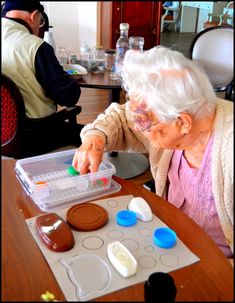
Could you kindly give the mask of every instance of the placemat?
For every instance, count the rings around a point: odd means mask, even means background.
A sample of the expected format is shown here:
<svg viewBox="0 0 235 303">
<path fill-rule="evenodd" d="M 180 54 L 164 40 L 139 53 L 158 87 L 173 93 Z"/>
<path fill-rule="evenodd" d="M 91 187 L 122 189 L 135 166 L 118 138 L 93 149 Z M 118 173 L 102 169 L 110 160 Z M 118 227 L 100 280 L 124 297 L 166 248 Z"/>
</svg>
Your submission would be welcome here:
<svg viewBox="0 0 235 303">
<path fill-rule="evenodd" d="M 124 196 L 120 196 L 110 199 L 106 199 L 90 202 L 101 206 L 107 210 L 108 214 L 108 222 L 100 229 L 86 232 L 73 230 L 75 241 L 75 245 L 71 250 L 64 252 L 53 252 L 43 245 L 35 232 L 35 217 L 25 220 L 32 234 L 48 263 L 65 296 L 67 301 L 87 301 L 112 292 L 147 280 L 150 274 L 157 272 L 171 272 L 199 261 L 200 259 L 187 248 L 181 240 L 177 237 L 177 245 L 169 249 L 160 248 L 154 244 L 153 239 L 154 230 L 159 227 L 167 227 L 164 223 L 154 215 L 152 221 L 148 222 L 138 220 L 136 225 L 125 227 L 121 226 L 116 223 L 116 215 L 118 211 L 127 209 L 129 203 L 133 197 L 131 194 Z M 115 241 L 119 241 L 127 247 L 127 248 L 137 260 L 137 273 L 133 276 L 126 278 L 122 277 L 115 269 L 110 262 L 107 256 L 107 245 Z M 66 214 L 69 208 L 55 211 L 66 221 Z"/>
</svg>

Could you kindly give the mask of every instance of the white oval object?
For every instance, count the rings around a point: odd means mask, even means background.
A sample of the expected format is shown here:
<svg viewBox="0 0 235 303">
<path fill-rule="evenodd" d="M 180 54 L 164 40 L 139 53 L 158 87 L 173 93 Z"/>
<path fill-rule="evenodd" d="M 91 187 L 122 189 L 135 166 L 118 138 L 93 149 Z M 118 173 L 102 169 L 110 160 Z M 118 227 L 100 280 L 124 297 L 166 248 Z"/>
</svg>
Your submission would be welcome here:
<svg viewBox="0 0 235 303">
<path fill-rule="evenodd" d="M 147 202 L 141 197 L 133 197 L 128 206 L 128 209 L 135 212 L 137 214 L 137 218 L 143 221 L 151 221 L 152 219 L 152 212 Z"/>
<path fill-rule="evenodd" d="M 137 262 L 133 255 L 130 252 L 123 244 L 117 241 L 115 242 L 109 243 L 107 247 L 107 254 L 110 261 L 114 267 L 122 276 L 126 278 L 131 276 L 135 274 L 137 270 Z"/>
</svg>

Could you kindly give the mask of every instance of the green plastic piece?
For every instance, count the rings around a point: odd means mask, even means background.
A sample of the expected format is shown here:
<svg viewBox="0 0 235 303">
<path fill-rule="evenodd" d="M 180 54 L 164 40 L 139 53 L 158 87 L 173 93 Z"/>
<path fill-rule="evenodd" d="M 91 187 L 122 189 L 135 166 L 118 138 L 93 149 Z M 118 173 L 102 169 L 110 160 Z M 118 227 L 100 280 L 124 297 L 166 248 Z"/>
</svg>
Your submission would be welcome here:
<svg viewBox="0 0 235 303">
<path fill-rule="evenodd" d="M 74 175 L 79 175 L 80 173 L 76 170 L 75 169 L 73 166 L 70 166 L 68 169 L 68 174 L 72 175 L 76 176 Z"/>
<path fill-rule="evenodd" d="M 106 183 L 102 180 L 97 180 L 97 184 L 100 185 L 104 185 Z"/>
</svg>

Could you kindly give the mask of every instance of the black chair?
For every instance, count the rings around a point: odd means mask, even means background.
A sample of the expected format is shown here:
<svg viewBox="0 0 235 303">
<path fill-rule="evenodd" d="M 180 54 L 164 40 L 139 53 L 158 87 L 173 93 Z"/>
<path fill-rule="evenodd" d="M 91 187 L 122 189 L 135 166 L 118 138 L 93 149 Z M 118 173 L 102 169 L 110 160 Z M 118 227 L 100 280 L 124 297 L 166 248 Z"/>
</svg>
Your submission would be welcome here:
<svg viewBox="0 0 235 303">
<path fill-rule="evenodd" d="M 205 70 L 214 88 L 215 92 L 225 92 L 225 99 L 232 100 L 234 87 L 233 76 L 234 65 L 233 52 L 234 39 L 233 36 L 233 27 L 221 26 L 215 26 L 203 30 L 196 35 L 191 44 L 189 52 L 189 58 L 196 61 L 200 63 Z"/>
<path fill-rule="evenodd" d="M 59 132 L 60 131 L 56 127 L 60 123 L 67 120 L 68 125 L 74 126 L 77 122 L 76 117 L 82 110 L 81 106 L 75 106 L 63 109 L 47 117 L 34 119 L 26 117 L 25 107 L 22 95 L 19 89 L 12 79 L 5 75 L 1 74 L 1 147 L 3 156 L 11 157 L 17 159 L 33 156 L 52 151 L 57 148 L 61 148 L 63 146 L 51 146 L 44 143 L 39 137 L 43 138 L 43 135 L 47 133 L 52 128 Z M 30 153 L 30 145 L 37 144 L 37 140 L 38 142 L 39 149 Z M 45 148 L 42 152 L 40 149 L 41 145 Z"/>
</svg>

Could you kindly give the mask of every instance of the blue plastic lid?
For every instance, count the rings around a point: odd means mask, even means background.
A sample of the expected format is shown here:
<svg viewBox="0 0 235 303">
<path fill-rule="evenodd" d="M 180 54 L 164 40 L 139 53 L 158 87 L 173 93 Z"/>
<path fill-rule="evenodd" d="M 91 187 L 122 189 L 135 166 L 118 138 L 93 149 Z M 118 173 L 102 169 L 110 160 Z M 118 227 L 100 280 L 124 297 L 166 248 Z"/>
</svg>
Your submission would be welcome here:
<svg viewBox="0 0 235 303">
<path fill-rule="evenodd" d="M 137 216 L 135 212 L 128 210 L 121 210 L 123 211 L 119 211 L 116 216 L 117 223 L 122 226 L 130 226 L 136 224 L 137 220 Z"/>
<path fill-rule="evenodd" d="M 162 228 L 157 228 L 154 232 L 154 243 L 158 246 L 162 248 L 170 248 L 176 245 L 176 241 L 177 237 L 175 232 L 171 229 L 166 227 L 160 227 Z"/>
</svg>

